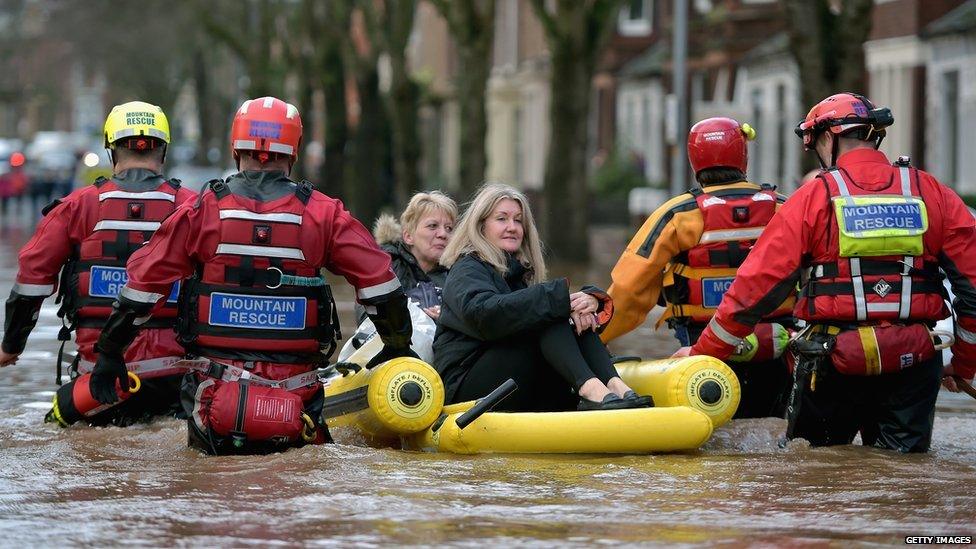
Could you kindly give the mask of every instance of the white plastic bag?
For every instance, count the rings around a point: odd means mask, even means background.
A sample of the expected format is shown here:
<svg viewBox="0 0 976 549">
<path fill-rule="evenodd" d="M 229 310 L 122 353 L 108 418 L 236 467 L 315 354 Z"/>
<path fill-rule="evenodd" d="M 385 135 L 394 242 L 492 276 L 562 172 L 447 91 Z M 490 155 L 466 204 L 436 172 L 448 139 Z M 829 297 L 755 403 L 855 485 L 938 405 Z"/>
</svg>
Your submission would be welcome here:
<svg viewBox="0 0 976 549">
<path fill-rule="evenodd" d="M 365 366 L 382 348 L 374 325 L 370 319 L 366 318 L 353 335 L 343 346 L 338 356 L 338 362 L 352 362 Z M 433 364 L 433 355 L 432 346 L 436 328 L 435 322 L 412 300 L 408 300 L 408 309 L 410 314 L 413 330 L 411 342 L 411 349 L 417 354 L 420 359 L 429 364 Z M 376 343 L 371 342 L 375 339 Z"/>
</svg>

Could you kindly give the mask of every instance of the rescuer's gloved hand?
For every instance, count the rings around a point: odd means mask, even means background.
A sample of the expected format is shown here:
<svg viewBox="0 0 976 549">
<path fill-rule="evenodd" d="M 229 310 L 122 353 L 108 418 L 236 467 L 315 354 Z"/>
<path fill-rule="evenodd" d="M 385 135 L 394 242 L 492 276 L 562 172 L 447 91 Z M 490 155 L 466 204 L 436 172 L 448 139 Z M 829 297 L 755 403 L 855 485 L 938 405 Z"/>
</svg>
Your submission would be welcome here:
<svg viewBox="0 0 976 549">
<path fill-rule="evenodd" d="M 119 399 L 118 390 L 127 391 L 129 386 L 128 372 L 122 356 L 110 353 L 102 352 L 98 355 L 95 367 L 92 373 L 89 387 L 93 398 L 104 404 L 115 404 Z"/>
<path fill-rule="evenodd" d="M 95 348 L 98 356 L 90 383 L 90 388 L 93 398 L 105 404 L 111 404 L 120 400 L 116 391 L 116 381 L 123 392 L 129 389 L 128 375 L 124 360 L 125 350 L 138 334 L 140 324 L 148 320 L 152 305 L 133 301 L 124 297 L 125 289 L 113 306 L 114 310 L 106 322 Z"/>
<path fill-rule="evenodd" d="M 408 309 L 406 297 L 400 289 L 368 303 L 367 312 L 376 327 L 377 332 L 384 344 L 383 348 L 365 367 L 369 369 L 396 357 L 410 357 L 419 358 L 410 347 L 412 332 L 412 326 Z M 372 307 L 374 312 L 369 312 Z"/>
</svg>

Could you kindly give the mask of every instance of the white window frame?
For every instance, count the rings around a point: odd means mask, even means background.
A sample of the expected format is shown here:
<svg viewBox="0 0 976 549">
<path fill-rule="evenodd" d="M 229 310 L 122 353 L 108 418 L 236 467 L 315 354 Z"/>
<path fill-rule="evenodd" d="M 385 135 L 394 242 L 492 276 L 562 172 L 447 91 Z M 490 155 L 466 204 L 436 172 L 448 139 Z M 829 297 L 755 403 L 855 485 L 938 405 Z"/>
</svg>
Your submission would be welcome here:
<svg viewBox="0 0 976 549">
<path fill-rule="evenodd" d="M 645 36 L 651 34 L 653 25 L 653 18 L 654 0 L 643 0 L 643 14 L 641 18 L 632 20 L 629 16 L 629 2 L 621 6 L 618 16 L 618 33 L 624 36 Z"/>
</svg>

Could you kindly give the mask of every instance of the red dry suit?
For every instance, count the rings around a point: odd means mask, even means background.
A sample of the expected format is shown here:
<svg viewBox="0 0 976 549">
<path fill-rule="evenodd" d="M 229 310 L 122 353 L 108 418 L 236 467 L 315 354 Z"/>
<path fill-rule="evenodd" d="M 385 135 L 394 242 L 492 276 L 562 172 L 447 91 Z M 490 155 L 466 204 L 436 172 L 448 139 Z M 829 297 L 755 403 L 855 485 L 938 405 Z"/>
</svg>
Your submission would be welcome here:
<svg viewBox="0 0 976 549">
<path fill-rule="evenodd" d="M 282 275 L 313 281 L 323 267 L 342 276 L 357 289 L 357 299 L 374 313 L 389 296 L 402 296 L 400 285 L 390 266 L 390 256 L 377 247 L 369 232 L 335 199 L 313 190 L 307 182 L 296 184 L 279 171 L 246 171 L 233 175 L 225 181 L 213 180 L 195 203 L 182 206 L 164 222 L 151 243 L 133 255 L 128 265 L 130 279 L 120 295 L 133 303 L 149 305 L 161 302 L 173 281 L 192 276 L 181 295 L 180 335 L 189 352 L 213 360 L 217 369 L 208 376 L 196 375 L 197 384 L 184 384 L 184 403 L 197 444 L 224 446 L 221 437 L 238 434 L 242 440 L 263 441 L 261 429 L 247 424 L 261 413 L 248 408 L 247 415 L 237 412 L 237 402 L 246 402 L 221 364 L 242 367 L 251 375 L 268 380 L 282 380 L 309 372 L 328 358 L 320 351 L 329 347 L 336 337 L 337 323 L 327 288 L 283 282 Z M 277 400 L 289 415 L 298 411 L 290 400 L 296 394 L 308 407 L 321 396 L 321 383 L 314 382 L 266 397 Z M 316 411 L 305 409 L 312 418 Z"/>
<path fill-rule="evenodd" d="M 955 373 L 970 379 L 976 371 L 976 229 L 972 215 L 957 195 L 928 174 L 909 166 L 907 158 L 892 166 L 880 151 L 859 147 L 840 156 L 836 167 L 825 170 L 790 197 L 763 233 L 709 325 L 690 352 L 726 358 L 769 307 L 801 282 L 794 314 L 809 323 L 793 350 L 803 349 L 794 372 L 787 437 L 802 437 L 815 446 L 851 443 L 859 432 L 863 444 L 905 452 L 925 452 L 930 447 L 936 401 L 943 372 L 941 353 L 935 352 L 928 332 L 935 322 L 949 315 L 940 267 L 945 273 L 956 296 L 954 307 L 957 318 L 952 363 Z"/>
<path fill-rule="evenodd" d="M 41 299 L 54 293 L 58 284 L 66 326 L 73 325 L 80 360 L 95 362 L 94 347 L 106 319 L 112 311 L 112 303 L 125 282 L 125 263 L 129 256 L 146 242 L 164 218 L 182 203 L 191 201 L 196 194 L 180 187 L 178 182 L 145 169 L 129 169 L 76 191 L 44 209 L 45 215 L 29 242 L 20 251 L 18 272 L 11 296 Z M 180 356 L 184 353 L 173 329 L 175 310 L 171 308 L 143 330 L 124 355 L 127 361 L 138 361 L 157 357 Z M 5 350 L 12 332 L 22 334 L 21 351 L 33 323 L 28 327 L 9 327 L 5 336 Z M 62 336 L 69 337 L 68 330 L 62 330 Z"/>
<path fill-rule="evenodd" d="M 956 332 L 952 364 L 956 373 L 968 379 L 976 373 L 976 229 L 972 215 L 957 194 L 922 170 L 890 164 L 882 152 L 870 149 L 856 149 L 841 156 L 836 171 L 826 171 L 797 190 L 779 210 L 742 266 L 716 314 L 692 350 L 692 354 L 707 354 L 724 359 L 734 352 L 739 339 L 749 334 L 754 324 L 793 290 L 802 275 L 809 280 L 803 285 L 793 315 L 806 321 L 863 324 L 882 321 L 931 323 L 949 316 L 936 267 L 943 268 L 955 294 Z M 853 196 L 910 194 L 921 198 L 927 209 L 928 228 L 923 237 L 923 251 L 919 257 L 859 258 L 840 258 L 839 230 L 832 198 L 844 194 L 833 174 L 839 174 L 848 192 Z"/>
</svg>

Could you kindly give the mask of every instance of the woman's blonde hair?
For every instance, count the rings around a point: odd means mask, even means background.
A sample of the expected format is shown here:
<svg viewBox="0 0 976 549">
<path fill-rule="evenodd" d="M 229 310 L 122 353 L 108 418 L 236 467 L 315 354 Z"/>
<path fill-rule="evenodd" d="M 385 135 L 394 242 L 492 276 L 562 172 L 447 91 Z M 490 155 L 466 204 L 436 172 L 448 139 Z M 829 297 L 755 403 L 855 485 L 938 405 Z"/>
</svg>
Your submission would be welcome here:
<svg viewBox="0 0 976 549">
<path fill-rule="evenodd" d="M 403 232 L 414 234 L 421 220 L 432 211 L 439 210 L 447 214 L 455 222 L 459 213 L 455 201 L 442 192 L 434 190 L 427 192 L 418 192 L 412 196 L 407 206 L 400 216 L 399 222 L 388 214 L 383 214 L 374 222 L 373 233 L 375 238 L 379 244 L 388 244 L 402 239 Z"/>
<path fill-rule="evenodd" d="M 427 192 L 419 192 L 413 195 L 399 219 L 402 230 L 411 234 L 415 232 L 421 220 L 433 210 L 440 210 L 447 214 L 453 221 L 457 219 L 458 209 L 455 201 L 441 191 L 434 190 Z"/>
<path fill-rule="evenodd" d="M 547 272 L 539 236 L 526 196 L 511 186 L 499 183 L 487 183 L 481 187 L 468 208 L 462 215 L 452 238 L 448 244 L 440 260 L 441 264 L 449 268 L 464 254 L 474 253 L 494 267 L 502 275 L 507 274 L 508 270 L 505 253 L 486 238 L 483 231 L 485 222 L 501 200 L 510 199 L 519 203 L 522 210 L 522 219 L 524 234 L 521 246 L 514 256 L 532 270 L 531 283 L 537 283 L 545 280 Z"/>
</svg>

